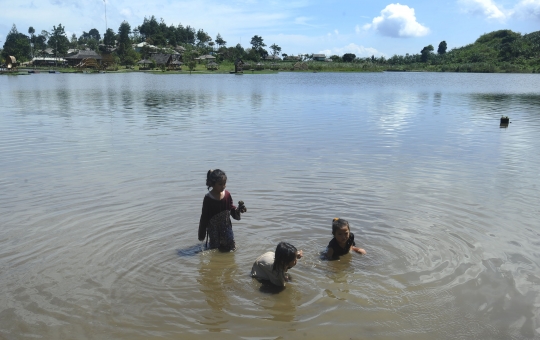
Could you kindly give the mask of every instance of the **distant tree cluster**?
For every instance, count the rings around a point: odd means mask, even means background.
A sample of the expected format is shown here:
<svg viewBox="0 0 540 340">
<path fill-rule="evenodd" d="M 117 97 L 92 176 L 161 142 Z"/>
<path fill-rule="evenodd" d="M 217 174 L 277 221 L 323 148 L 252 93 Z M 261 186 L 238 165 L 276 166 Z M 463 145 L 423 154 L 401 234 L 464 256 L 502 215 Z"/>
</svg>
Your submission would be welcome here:
<svg viewBox="0 0 540 340">
<path fill-rule="evenodd" d="M 282 48 L 274 43 L 266 50 L 267 45 L 261 36 L 255 34 L 250 41 L 250 47 L 245 48 L 238 44 L 229 47 L 219 32 L 214 40 L 204 29 L 196 29 L 188 25 L 167 25 L 162 18 L 159 22 L 153 15 L 144 19 L 142 24 L 133 28 L 127 21 L 122 22 L 116 32 L 109 27 L 102 36 L 96 27 L 84 32 L 78 37 L 74 33 L 69 40 L 65 32 L 65 28 L 61 23 L 49 30 L 42 30 L 38 35 L 33 27 L 28 27 L 28 35 L 18 31 L 14 24 L 6 38 L 1 55 L 5 59 L 12 54 L 20 61 L 26 61 L 35 56 L 42 56 L 47 51 L 58 57 L 65 56 L 69 49 L 89 49 L 103 53 L 112 53 L 117 61 L 124 65 L 132 65 L 142 58 L 147 58 L 153 50 L 148 45 L 152 45 L 165 51 L 171 51 L 179 46 L 183 47 L 183 59 L 186 64 L 201 55 L 210 53 L 215 54 L 218 62 L 226 60 L 233 62 L 239 58 L 244 60 L 257 62 L 266 58 L 289 57 L 287 53 L 282 53 Z M 361 58 L 352 53 L 346 53 L 341 56 L 333 55 L 328 58 L 334 62 L 355 63 L 394 67 L 417 68 L 438 67 L 443 70 L 442 65 L 458 65 L 479 63 L 497 65 L 503 63 L 532 68 L 540 69 L 540 31 L 524 35 L 507 30 L 501 30 L 482 35 L 475 43 L 448 51 L 447 41 L 440 41 L 436 53 L 433 45 L 424 46 L 417 54 L 394 55 L 390 58 L 372 56 Z M 294 60 L 307 61 L 313 60 L 313 54 L 298 55 Z M 146 41 L 147 46 L 134 50 L 133 45 Z"/>
</svg>

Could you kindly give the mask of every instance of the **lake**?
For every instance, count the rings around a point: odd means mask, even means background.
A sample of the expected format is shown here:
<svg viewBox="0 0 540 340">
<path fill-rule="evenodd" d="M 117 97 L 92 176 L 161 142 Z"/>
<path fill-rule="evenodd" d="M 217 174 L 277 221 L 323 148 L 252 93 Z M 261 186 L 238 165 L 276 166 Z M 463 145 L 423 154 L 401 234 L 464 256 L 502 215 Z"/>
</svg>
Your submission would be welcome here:
<svg viewBox="0 0 540 340">
<path fill-rule="evenodd" d="M 0 339 L 195 339 L 211 336 L 228 339 L 540 339 L 540 74 L 376 73 L 287 73 L 263 75 L 115 74 L 45 74 L 0 77 Z M 232 220 L 238 249 L 233 254 L 201 249 L 197 234 L 208 169 L 222 168 L 228 175 L 227 188 L 235 201 L 244 200 L 248 210 L 239 221 Z M 291 242 L 305 255 L 290 272 L 293 279 L 282 292 L 270 289 L 249 276 L 253 261 L 264 252 L 273 251 L 279 241 Z M 334 216 L 348 220 L 358 246 L 366 249 L 367 255 L 349 254 L 336 261 L 326 261 L 320 256 L 331 239 L 331 223 Z M 511 118 L 507 129 L 498 126 L 502 115 Z"/>
</svg>

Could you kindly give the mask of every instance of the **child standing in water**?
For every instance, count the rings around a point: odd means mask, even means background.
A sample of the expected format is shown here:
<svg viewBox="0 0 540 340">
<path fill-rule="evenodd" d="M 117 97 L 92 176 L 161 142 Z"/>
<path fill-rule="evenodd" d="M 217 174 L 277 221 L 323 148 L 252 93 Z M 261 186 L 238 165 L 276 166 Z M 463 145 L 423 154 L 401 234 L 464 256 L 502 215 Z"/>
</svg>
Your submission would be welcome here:
<svg viewBox="0 0 540 340">
<path fill-rule="evenodd" d="M 350 229 L 348 221 L 338 218 L 334 218 L 332 224 L 332 233 L 334 237 L 328 245 L 326 255 L 327 259 L 336 259 L 340 257 L 338 256 L 344 255 L 349 253 L 351 249 L 356 252 L 362 254 L 366 254 L 366 250 L 356 247 L 354 239 L 354 234 L 350 232 Z"/>
<path fill-rule="evenodd" d="M 219 169 L 208 170 L 206 184 L 208 189 L 213 188 L 204 196 L 203 204 L 198 233 L 198 237 L 199 241 L 203 241 L 207 237 L 206 247 L 210 249 L 218 248 L 222 251 L 231 251 L 236 249 L 230 216 L 237 220 L 241 220 L 241 213 L 246 212 L 246 208 L 241 201 L 238 209 L 233 203 L 232 197 L 229 192 L 225 190 L 227 178 L 226 173 Z"/>
<path fill-rule="evenodd" d="M 285 282 L 290 280 L 289 275 L 285 273 L 296 264 L 298 259 L 302 258 L 303 254 L 302 250 L 298 251 L 293 245 L 281 241 L 276 248 L 276 252 L 268 252 L 258 257 L 254 263 L 252 268 L 251 275 L 252 277 L 263 280 L 268 280 L 273 284 L 281 287 L 285 286 Z"/>
</svg>

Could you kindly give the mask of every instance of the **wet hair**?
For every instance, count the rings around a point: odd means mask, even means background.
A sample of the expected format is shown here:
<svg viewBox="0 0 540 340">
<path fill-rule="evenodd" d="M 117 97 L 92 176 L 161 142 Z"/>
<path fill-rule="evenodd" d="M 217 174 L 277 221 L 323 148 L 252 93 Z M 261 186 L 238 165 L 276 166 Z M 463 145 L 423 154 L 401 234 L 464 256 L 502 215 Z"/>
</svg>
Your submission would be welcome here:
<svg viewBox="0 0 540 340">
<path fill-rule="evenodd" d="M 339 218 L 334 218 L 332 224 L 332 235 L 336 235 L 335 234 L 339 228 L 340 229 L 343 227 L 347 227 L 347 228 L 350 232 L 350 229 L 349 222 L 343 219 Z"/>
<path fill-rule="evenodd" d="M 223 171 L 219 169 L 215 169 L 213 170 L 209 170 L 207 174 L 206 185 L 209 189 L 214 186 L 217 182 L 222 182 L 227 181 L 227 177 L 224 171 Z"/>
<path fill-rule="evenodd" d="M 285 270 L 287 265 L 294 260 L 297 256 L 297 248 L 290 244 L 285 242 L 280 242 L 276 247 L 274 264 L 273 265 L 273 270 L 277 272 Z"/>
</svg>

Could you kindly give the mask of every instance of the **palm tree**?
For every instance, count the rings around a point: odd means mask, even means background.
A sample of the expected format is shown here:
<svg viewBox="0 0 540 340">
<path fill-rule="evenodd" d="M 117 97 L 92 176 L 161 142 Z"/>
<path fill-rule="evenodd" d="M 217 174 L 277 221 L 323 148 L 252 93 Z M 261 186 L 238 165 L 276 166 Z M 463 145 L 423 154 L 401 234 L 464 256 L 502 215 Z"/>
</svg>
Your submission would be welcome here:
<svg viewBox="0 0 540 340">
<path fill-rule="evenodd" d="M 31 38 L 30 40 L 31 54 L 32 60 L 33 58 L 33 44 L 34 40 L 33 38 L 34 36 L 35 30 L 31 25 L 28 30 L 29 35 L 30 33 Z"/>
</svg>

